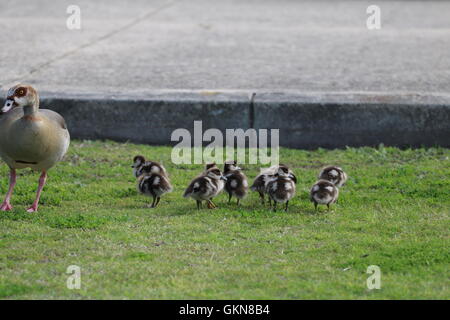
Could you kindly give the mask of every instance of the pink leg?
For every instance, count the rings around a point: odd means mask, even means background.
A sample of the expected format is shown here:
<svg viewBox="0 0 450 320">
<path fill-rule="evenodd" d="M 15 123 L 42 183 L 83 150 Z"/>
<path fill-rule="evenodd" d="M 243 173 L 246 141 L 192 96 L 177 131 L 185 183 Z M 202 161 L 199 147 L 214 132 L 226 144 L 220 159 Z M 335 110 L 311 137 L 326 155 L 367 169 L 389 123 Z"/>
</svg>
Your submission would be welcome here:
<svg viewBox="0 0 450 320">
<path fill-rule="evenodd" d="M 39 180 L 39 184 L 36 196 L 36 198 L 31 207 L 27 209 L 27 212 L 33 213 L 31 212 L 36 212 L 38 208 L 38 205 L 40 198 L 42 190 L 46 182 L 47 176 L 47 174 L 44 170 L 41 175 Z"/>
<path fill-rule="evenodd" d="M 3 202 L 0 206 L 0 210 L 3 211 L 8 211 L 12 209 L 12 205 L 11 207 L 10 201 L 13 191 L 14 187 L 16 183 L 16 173 L 15 169 L 10 169 L 10 174 L 9 189 Z"/>
</svg>

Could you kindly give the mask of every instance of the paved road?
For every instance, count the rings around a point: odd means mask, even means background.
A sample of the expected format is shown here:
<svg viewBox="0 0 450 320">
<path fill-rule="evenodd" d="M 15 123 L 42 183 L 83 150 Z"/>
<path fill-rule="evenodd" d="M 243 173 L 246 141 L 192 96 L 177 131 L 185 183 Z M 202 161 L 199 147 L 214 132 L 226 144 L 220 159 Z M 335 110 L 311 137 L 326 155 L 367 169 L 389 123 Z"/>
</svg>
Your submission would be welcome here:
<svg viewBox="0 0 450 320">
<path fill-rule="evenodd" d="M 447 94 L 450 90 L 450 2 L 438 1 L 376 1 L 381 9 L 382 29 L 369 31 L 366 27 L 366 7 L 375 1 L 280 1 L 276 0 L 234 1 L 162 1 L 110 1 L 1 0 L 0 5 L 0 85 L 3 90 L 16 81 L 31 82 L 43 92 L 59 95 L 70 94 L 145 95 L 160 91 L 216 90 L 309 93 L 362 93 L 373 92 L 401 95 L 410 93 Z M 66 26 L 66 7 L 71 4 L 78 4 L 81 10 L 81 30 L 69 30 Z"/>
</svg>

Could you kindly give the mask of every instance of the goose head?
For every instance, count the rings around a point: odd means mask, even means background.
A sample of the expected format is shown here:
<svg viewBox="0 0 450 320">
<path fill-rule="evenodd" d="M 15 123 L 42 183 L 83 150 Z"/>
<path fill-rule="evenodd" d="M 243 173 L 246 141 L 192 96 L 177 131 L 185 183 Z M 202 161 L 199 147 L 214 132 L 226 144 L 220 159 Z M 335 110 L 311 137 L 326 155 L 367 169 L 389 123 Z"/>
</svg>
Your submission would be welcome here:
<svg viewBox="0 0 450 320">
<path fill-rule="evenodd" d="M 16 85 L 8 90 L 6 100 L 1 112 L 5 113 L 15 107 L 33 107 L 33 109 L 37 108 L 39 104 L 39 97 L 37 92 L 32 86 L 20 84 Z"/>
</svg>

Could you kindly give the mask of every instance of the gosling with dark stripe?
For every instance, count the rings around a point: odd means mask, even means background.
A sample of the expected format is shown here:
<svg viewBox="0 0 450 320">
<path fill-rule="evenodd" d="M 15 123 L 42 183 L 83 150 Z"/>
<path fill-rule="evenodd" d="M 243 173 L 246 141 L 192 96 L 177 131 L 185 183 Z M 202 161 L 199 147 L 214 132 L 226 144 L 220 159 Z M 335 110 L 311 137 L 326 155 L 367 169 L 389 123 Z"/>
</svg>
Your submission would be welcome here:
<svg viewBox="0 0 450 320">
<path fill-rule="evenodd" d="M 311 189 L 310 194 L 310 199 L 314 204 L 316 212 L 319 204 L 326 205 L 329 211 L 330 205 L 335 203 L 337 201 L 339 193 L 339 189 L 331 182 L 326 180 L 320 180 L 315 183 Z"/>
<path fill-rule="evenodd" d="M 248 191 L 248 181 L 246 175 L 243 173 L 241 168 L 237 166 L 236 161 L 227 161 L 224 166 L 224 176 L 227 178 L 224 189 L 228 193 L 229 197 L 229 204 L 233 196 L 237 198 L 237 205 L 239 205 L 240 201 L 247 195 Z"/>
<path fill-rule="evenodd" d="M 338 188 L 343 186 L 347 180 L 347 174 L 340 167 L 336 166 L 327 166 L 322 169 L 319 175 L 319 179 L 326 180 L 331 182 Z"/>
<path fill-rule="evenodd" d="M 152 172 L 153 164 L 152 162 L 146 162 L 141 168 L 140 172 L 141 172 L 138 178 L 138 191 L 142 194 L 153 198 L 152 205 L 151 203 L 150 208 L 156 208 L 160 201 L 162 196 L 167 193 L 172 192 L 173 189 L 169 180 L 167 176 L 159 173 Z"/>
<path fill-rule="evenodd" d="M 131 166 L 133 169 L 133 175 L 137 178 L 144 173 L 143 171 L 143 167 L 145 166 L 147 173 L 155 173 L 160 174 L 168 178 L 168 175 L 166 170 L 163 165 L 155 161 L 147 161 L 142 155 L 138 155 L 133 158 L 133 165 Z"/>
<path fill-rule="evenodd" d="M 277 203 L 285 203 L 285 211 L 287 211 L 289 202 L 295 194 L 296 190 L 296 180 L 295 176 L 291 173 L 287 167 L 282 167 L 280 166 L 277 173 L 271 178 L 267 184 L 266 191 L 268 194 L 270 199 L 273 200 L 273 210 L 276 211 Z"/>
<path fill-rule="evenodd" d="M 280 168 L 286 169 L 291 175 L 291 179 L 293 180 L 296 185 L 297 179 L 291 170 L 287 166 L 283 164 L 278 164 L 280 165 L 275 165 L 268 168 L 262 168 L 259 175 L 255 179 L 250 189 L 259 193 L 260 198 L 263 205 L 264 205 L 265 195 L 267 192 L 267 186 L 269 182 L 273 179 Z M 269 196 L 269 205 L 271 205 L 271 201 Z"/>
<path fill-rule="evenodd" d="M 216 205 L 211 200 L 220 193 L 224 187 L 224 182 L 226 179 L 217 167 L 212 167 L 204 172 L 199 176 L 193 179 L 185 191 L 183 195 L 184 198 L 190 198 L 196 200 L 198 211 L 202 206 L 202 201 L 206 201 L 209 209 L 216 208 Z"/>
</svg>

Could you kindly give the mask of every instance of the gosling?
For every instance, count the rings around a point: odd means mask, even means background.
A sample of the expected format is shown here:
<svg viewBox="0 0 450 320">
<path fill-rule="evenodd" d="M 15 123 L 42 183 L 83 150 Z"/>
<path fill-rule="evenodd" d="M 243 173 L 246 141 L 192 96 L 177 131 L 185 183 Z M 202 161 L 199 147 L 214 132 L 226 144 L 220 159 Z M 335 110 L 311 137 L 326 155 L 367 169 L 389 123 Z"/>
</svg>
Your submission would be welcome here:
<svg viewBox="0 0 450 320">
<path fill-rule="evenodd" d="M 217 167 L 212 167 L 205 172 L 200 175 L 192 180 L 182 196 L 185 198 L 191 198 L 196 200 L 198 211 L 202 206 L 202 201 L 206 201 L 208 209 L 212 209 L 218 207 L 211 200 L 220 193 L 224 187 L 224 182 L 226 179 Z"/>
<path fill-rule="evenodd" d="M 160 174 L 166 177 L 168 177 L 167 171 L 166 170 L 163 165 L 157 162 L 153 161 L 147 161 L 142 155 L 138 155 L 133 158 L 133 165 L 131 166 L 133 169 L 133 174 L 137 179 L 142 173 L 142 169 L 144 165 L 145 165 L 147 169 L 145 170 L 150 170 L 150 172 Z"/>
<path fill-rule="evenodd" d="M 261 168 L 260 173 L 255 179 L 250 189 L 259 193 L 260 198 L 263 205 L 265 201 L 265 195 L 267 192 L 267 186 L 270 181 L 274 178 L 279 168 L 283 168 L 287 170 L 291 175 L 291 177 L 295 184 L 297 183 L 297 179 L 291 170 L 287 166 L 283 164 L 275 165 L 268 168 Z M 271 205 L 271 201 L 269 196 L 269 205 Z"/>
<path fill-rule="evenodd" d="M 240 167 L 238 167 L 236 161 L 229 161 L 224 164 L 224 175 L 227 179 L 224 187 L 229 196 L 229 200 L 228 203 L 230 203 L 233 196 L 237 197 L 237 205 L 239 205 L 241 200 L 247 196 L 248 190 L 248 183 L 246 175 L 242 171 Z"/>
<path fill-rule="evenodd" d="M 339 189 L 332 182 L 325 180 L 320 180 L 315 183 L 311 189 L 310 194 L 310 199 L 314 204 L 316 212 L 318 208 L 318 204 L 327 205 L 328 210 L 330 210 L 330 205 L 335 203 L 337 201 L 339 193 Z"/>
<path fill-rule="evenodd" d="M 327 166 L 322 169 L 319 175 L 319 179 L 326 180 L 332 182 L 335 186 L 339 188 L 343 186 L 346 182 L 348 177 L 346 173 L 340 167 L 336 166 Z"/>
<path fill-rule="evenodd" d="M 285 211 L 287 211 L 289 202 L 295 194 L 296 188 L 296 184 L 294 180 L 294 175 L 290 172 L 288 168 L 284 166 L 282 167 L 280 166 L 277 173 L 271 178 L 267 184 L 266 191 L 269 196 L 269 203 L 271 204 L 270 200 L 273 200 L 273 211 L 277 211 L 276 210 L 277 203 L 285 203 Z"/>
<path fill-rule="evenodd" d="M 173 189 L 168 177 L 162 174 L 152 172 L 153 163 L 147 163 L 142 166 L 140 175 L 138 178 L 138 183 L 137 187 L 139 192 L 144 195 L 146 195 L 153 198 L 152 205 L 151 203 L 150 208 L 156 208 L 160 201 L 162 196 L 165 194 L 172 192 Z"/>
</svg>

